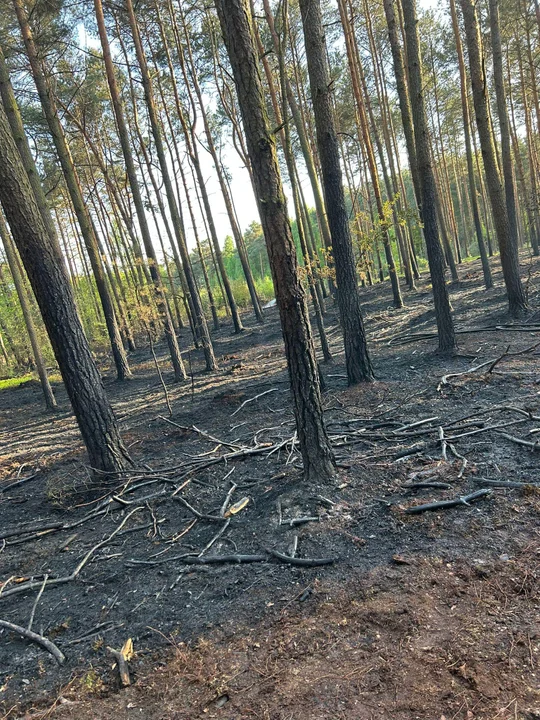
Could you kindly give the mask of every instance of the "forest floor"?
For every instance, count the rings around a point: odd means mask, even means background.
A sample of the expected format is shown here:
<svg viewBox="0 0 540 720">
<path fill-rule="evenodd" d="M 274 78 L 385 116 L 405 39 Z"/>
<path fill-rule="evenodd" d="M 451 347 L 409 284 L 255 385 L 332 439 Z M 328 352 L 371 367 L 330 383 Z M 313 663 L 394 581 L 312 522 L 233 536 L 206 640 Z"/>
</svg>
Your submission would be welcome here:
<svg viewBox="0 0 540 720">
<path fill-rule="evenodd" d="M 540 719 L 539 459 L 535 442 L 540 425 L 540 261 L 523 256 L 523 274 L 532 311 L 520 324 L 507 318 L 501 274 L 494 260 L 496 288 L 484 291 L 478 262 L 461 267 L 462 281 L 449 289 L 459 329 L 459 351 L 453 358 L 437 355 L 430 290 L 424 280 L 416 292 L 405 294 L 406 308 L 393 310 L 388 283 L 362 290 L 367 333 L 378 380 L 371 384 L 347 388 L 336 310 L 328 311 L 327 326 L 336 363 L 325 367 L 325 416 L 341 468 L 334 482 L 308 486 L 301 478 L 277 310 L 267 310 L 267 322 L 235 337 L 226 324 L 214 337 L 220 371 L 204 374 L 199 350 L 184 355 L 193 380 L 174 386 L 163 346 L 157 349 L 172 408 L 171 419 L 150 353 L 140 350 L 130 356 L 135 378 L 125 385 L 114 382 L 111 368 L 104 368 L 105 382 L 138 470 L 120 482 L 114 498 L 93 485 L 63 388 L 55 388 L 61 409 L 55 416 L 44 413 L 38 385 L 29 383 L 0 392 L 0 619 L 25 627 L 33 615 L 33 630 L 54 642 L 67 658 L 61 667 L 47 651 L 7 630 L 0 630 L 0 706 L 4 718 L 193 720 L 197 718 L 408 720 L 536 720 Z M 119 649 L 132 638 L 131 686 L 122 690 L 110 648 Z M 485 489 L 474 502 L 413 514 L 406 511 L 419 504 L 460 498 Z M 225 519 L 222 512 L 245 497 L 248 505 Z M 335 559 L 334 563 L 314 566 L 294 564 L 294 560 Z M 271 549 L 290 556 L 286 561 L 271 554 Z M 232 562 L 248 554 L 252 562 Z"/>
</svg>

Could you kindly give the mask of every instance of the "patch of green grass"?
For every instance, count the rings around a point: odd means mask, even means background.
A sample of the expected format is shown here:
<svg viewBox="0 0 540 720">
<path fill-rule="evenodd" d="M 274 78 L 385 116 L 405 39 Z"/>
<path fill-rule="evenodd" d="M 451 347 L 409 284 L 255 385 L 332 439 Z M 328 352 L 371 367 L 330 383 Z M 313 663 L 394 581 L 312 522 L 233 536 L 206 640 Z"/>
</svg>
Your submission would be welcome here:
<svg viewBox="0 0 540 720">
<path fill-rule="evenodd" d="M 0 390 L 8 389 L 12 388 L 17 387 L 28 382 L 34 378 L 33 374 L 29 373 L 27 375 L 0 380 Z"/>
</svg>

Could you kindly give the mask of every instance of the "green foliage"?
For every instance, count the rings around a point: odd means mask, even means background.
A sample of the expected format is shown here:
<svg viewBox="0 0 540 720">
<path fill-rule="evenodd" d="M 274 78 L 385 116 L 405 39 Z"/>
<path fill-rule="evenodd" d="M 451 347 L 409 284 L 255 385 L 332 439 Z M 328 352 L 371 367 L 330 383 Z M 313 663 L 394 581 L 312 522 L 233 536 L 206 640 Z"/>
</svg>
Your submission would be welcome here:
<svg viewBox="0 0 540 720">
<path fill-rule="evenodd" d="M 34 379 L 34 375 L 30 373 L 23 376 L 15 377 L 8 378 L 0 380 L 0 391 L 20 386 Z"/>
</svg>

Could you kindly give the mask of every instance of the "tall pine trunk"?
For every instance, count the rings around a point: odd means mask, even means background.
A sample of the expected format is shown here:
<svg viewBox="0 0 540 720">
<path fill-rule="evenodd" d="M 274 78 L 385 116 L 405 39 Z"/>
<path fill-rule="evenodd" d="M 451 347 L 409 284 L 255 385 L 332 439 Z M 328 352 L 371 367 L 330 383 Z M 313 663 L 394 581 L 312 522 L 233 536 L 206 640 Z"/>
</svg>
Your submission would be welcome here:
<svg viewBox="0 0 540 720">
<path fill-rule="evenodd" d="M 58 244 L 48 233 L 14 140 L 2 105 L 0 103 L 0 201 L 37 301 L 78 423 L 88 452 L 91 467 L 101 473 L 108 474 L 120 472 L 131 463 L 121 439 L 117 421 L 106 394 L 78 315 Z"/>
<path fill-rule="evenodd" d="M 83 198 L 80 182 L 58 113 L 50 85 L 47 80 L 39 54 L 22 0 L 13 0 L 16 13 L 30 65 L 33 78 L 37 88 L 40 101 L 56 150 L 72 203 L 90 261 L 101 303 L 109 337 L 118 379 L 123 380 L 131 376 L 126 354 L 122 342 L 115 314 L 112 299 L 106 281 L 103 267 L 97 245 L 97 240 L 93 231 L 90 216 Z"/>
<path fill-rule="evenodd" d="M 470 130 L 469 102 L 467 88 L 467 79 L 463 54 L 463 50 L 455 4 L 455 0 L 450 0 L 450 7 L 460 75 L 460 88 L 467 167 L 470 200 L 476 236 L 482 265 L 485 287 L 489 290 L 493 285 L 492 276 L 486 246 L 484 241 L 478 203 L 478 198 L 474 171 L 473 158 Z"/>
<path fill-rule="evenodd" d="M 490 118 L 487 85 L 481 39 L 474 0 L 460 0 L 464 18 L 476 119 L 487 185 L 500 252 L 503 273 L 508 298 L 510 315 L 518 318 L 526 312 L 527 306 L 525 295 L 520 276 L 517 243 L 513 241 L 511 224 L 508 216 L 504 186 L 499 171 L 494 136 Z"/>
<path fill-rule="evenodd" d="M 299 278 L 296 254 L 279 169 L 274 136 L 271 130 L 266 108 L 248 0 L 216 0 L 216 6 L 235 81 L 254 178 L 260 200 L 262 226 L 266 241 L 282 326 L 291 385 L 298 437 L 304 465 L 304 473 L 307 480 L 327 480 L 335 474 L 335 462 L 324 424 L 318 373 L 305 293 Z"/>
<path fill-rule="evenodd" d="M 365 336 L 348 215 L 346 208 L 339 154 L 339 148 L 332 105 L 331 90 L 320 4 L 319 0 L 300 0 L 300 4 L 312 100 L 315 119 L 318 150 L 321 166 L 327 213 L 332 239 L 333 257 L 336 274 L 337 296 L 344 339 L 347 375 L 349 384 L 372 380 L 374 376 Z"/>
<path fill-rule="evenodd" d="M 414 130 L 414 143 L 416 152 L 414 164 L 417 168 L 421 210 L 433 291 L 439 343 L 439 349 L 444 352 L 453 350 L 456 345 L 454 327 L 444 270 L 444 259 L 439 237 L 439 230 L 437 218 L 437 199 L 425 105 L 415 0 L 402 0 L 405 27 L 410 107 Z"/>
</svg>

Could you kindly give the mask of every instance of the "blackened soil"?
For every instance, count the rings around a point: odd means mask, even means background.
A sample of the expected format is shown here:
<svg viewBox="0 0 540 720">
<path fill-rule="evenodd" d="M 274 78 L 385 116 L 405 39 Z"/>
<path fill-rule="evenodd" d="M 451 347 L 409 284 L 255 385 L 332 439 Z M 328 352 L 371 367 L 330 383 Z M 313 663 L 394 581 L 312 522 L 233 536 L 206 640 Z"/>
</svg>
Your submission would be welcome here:
<svg viewBox="0 0 540 720">
<path fill-rule="evenodd" d="M 187 647 L 201 638 L 218 638 L 222 648 L 237 634 L 271 633 L 272 621 L 300 598 L 313 603 L 323 587 L 325 598 L 351 593 L 375 573 L 394 573 L 396 567 L 446 567 L 464 562 L 474 575 L 538 554 L 538 453 L 502 434 L 535 443 L 540 422 L 540 370 L 538 366 L 540 263 L 527 257 L 522 259 L 532 313 L 517 325 L 507 317 L 500 270 L 495 272 L 496 288 L 484 291 L 478 262 L 463 266 L 461 284 L 450 289 L 458 328 L 476 330 L 461 334 L 458 353 L 451 357 L 436 354 L 436 339 L 415 335 L 435 332 L 429 285 L 424 281 L 416 292 L 406 294 L 406 308 L 394 311 L 388 284 L 362 290 L 368 336 L 378 381 L 348 389 L 336 311 L 330 308 L 325 321 L 336 363 L 322 367 L 327 387 L 324 396 L 326 418 L 341 467 L 333 483 L 307 485 L 302 479 L 300 458 L 296 448 L 282 344 L 276 309 L 268 310 L 265 326 L 254 324 L 242 335 L 232 335 L 228 323 L 214 336 L 220 371 L 204 374 L 201 353 L 193 348 L 184 357 L 194 376 L 182 386 L 173 384 L 164 346 L 158 355 L 172 410 L 171 424 L 161 384 L 149 352 L 141 349 L 130 356 L 135 379 L 124 385 L 114 382 L 111 368 L 104 366 L 105 383 L 121 422 L 123 436 L 141 472 L 119 487 L 120 501 L 109 502 L 106 512 L 72 527 L 95 510 L 108 493 L 91 479 L 75 423 L 62 387 L 55 388 L 61 410 L 53 416 L 45 414 L 37 384 L 0 392 L 0 539 L 0 618 L 26 627 L 39 589 L 9 593 L 30 579 L 46 586 L 35 611 L 34 630 L 53 640 L 68 658 L 62 668 L 41 648 L 5 631 L 0 632 L 0 687 L 7 717 L 23 717 L 25 707 L 48 707 L 56 691 L 70 682 L 92 696 L 109 694 L 118 684 L 107 647 L 119 648 L 131 637 L 137 654 L 131 666 L 142 679 L 169 645 Z M 335 558 L 337 562 L 320 567 L 297 567 L 267 555 L 264 563 L 189 565 L 181 557 L 265 554 L 268 546 L 288 555 L 296 542 L 298 558 Z M 404 510 L 416 504 L 462 497 L 484 487 L 492 490 L 491 496 L 455 508 L 410 515 Z M 248 499 L 217 540 L 224 523 L 198 519 L 174 492 L 202 514 L 218 516 L 233 482 L 236 486 L 228 504 Z M 192 472 L 196 459 L 217 458 L 239 447 L 251 448 L 265 443 L 266 451 Z M 84 556 L 125 522 L 120 531 L 95 551 L 75 579 L 55 586 L 53 580 L 71 575 Z M 524 482 L 524 488 L 496 487 L 486 481 Z M 403 488 L 413 482 L 437 482 L 443 487 Z M 14 487 L 9 485 L 36 472 L 36 477 Z M 61 521 L 65 528 L 35 529 Z M 316 518 L 295 526 L 292 519 Z M 170 713 L 158 717 L 197 717 Z M 537 566 L 527 564 L 528 579 Z M 314 713 L 289 717 L 320 717 Z"/>
</svg>

